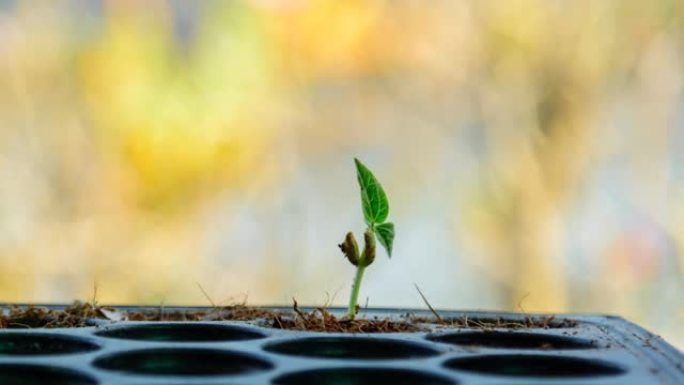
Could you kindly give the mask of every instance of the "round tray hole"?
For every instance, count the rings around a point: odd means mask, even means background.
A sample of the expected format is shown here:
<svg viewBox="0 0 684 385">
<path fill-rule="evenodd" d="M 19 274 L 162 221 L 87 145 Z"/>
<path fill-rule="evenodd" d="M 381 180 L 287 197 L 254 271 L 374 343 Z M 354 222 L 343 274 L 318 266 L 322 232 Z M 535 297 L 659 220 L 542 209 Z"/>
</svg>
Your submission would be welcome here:
<svg viewBox="0 0 684 385">
<path fill-rule="evenodd" d="M 445 362 L 444 366 L 448 368 L 481 374 L 521 377 L 566 378 L 576 378 L 600 376 L 607 376 L 623 374 L 625 370 L 612 364 L 597 360 L 574 357 L 566 357 L 539 355 L 485 355 L 451 359 Z"/>
<path fill-rule="evenodd" d="M 79 338 L 53 334 L 45 334 L 29 332 L 27 333 L 6 333 L 0 334 L 0 355 L 44 355 L 67 354 L 93 351 L 100 348 L 97 344 Z"/>
<path fill-rule="evenodd" d="M 461 346 L 496 348 L 557 350 L 586 349 L 597 347 L 592 341 L 578 338 L 536 333 L 529 333 L 486 331 L 484 332 L 469 332 L 453 333 L 429 336 L 428 339 L 432 341 Z"/>
<path fill-rule="evenodd" d="M 274 365 L 261 359 L 235 352 L 211 349 L 190 349 L 176 348 L 174 349 L 145 349 L 109 355 L 95 360 L 94 365 L 99 368 L 120 372 L 149 375 L 190 375 L 194 376 L 217 375 L 230 375 L 245 374 L 272 369 Z"/>
<path fill-rule="evenodd" d="M 399 369 L 355 368 L 332 368 L 330 369 L 321 369 L 298 372 L 283 375 L 274 380 L 274 384 L 279 385 L 368 385 L 382 384 L 403 385 L 453 385 L 457 383 L 447 378 L 431 374 L 418 371 Z"/>
<path fill-rule="evenodd" d="M 194 324 L 181 323 L 173 324 L 143 324 L 106 330 L 95 333 L 96 335 L 110 338 L 149 341 L 184 342 L 205 342 L 228 341 L 239 341 L 264 338 L 264 334 L 241 327 L 226 325 Z"/>
<path fill-rule="evenodd" d="M 97 384 L 96 380 L 90 377 L 75 371 L 49 366 L 26 364 L 0 364 L 0 384 L 7 385 L 43 385 L 47 384 L 54 385 L 86 385 Z"/>
<path fill-rule="evenodd" d="M 438 355 L 439 351 L 412 343 L 395 340 L 375 338 L 353 337 L 314 337 L 273 343 L 265 347 L 266 351 L 293 356 L 339 359 L 396 359 L 428 357 Z"/>
</svg>

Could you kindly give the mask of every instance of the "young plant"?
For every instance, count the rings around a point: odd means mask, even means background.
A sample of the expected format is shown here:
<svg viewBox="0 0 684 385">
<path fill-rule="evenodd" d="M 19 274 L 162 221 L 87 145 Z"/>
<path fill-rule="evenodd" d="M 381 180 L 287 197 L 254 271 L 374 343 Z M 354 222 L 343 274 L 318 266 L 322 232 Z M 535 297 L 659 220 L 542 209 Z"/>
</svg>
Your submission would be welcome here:
<svg viewBox="0 0 684 385">
<path fill-rule="evenodd" d="M 367 227 L 364 233 L 364 246 L 363 251 L 359 252 L 358 244 L 352 232 L 348 232 L 343 243 L 339 245 L 346 258 L 356 267 L 356 273 L 353 281 L 348 310 L 348 318 L 353 320 L 357 312 L 358 295 L 365 268 L 372 264 L 375 258 L 375 238 L 379 241 L 386 251 L 389 258 L 391 258 L 393 241 L 395 233 L 393 224 L 386 221 L 389 211 L 389 204 L 385 193 L 382 187 L 370 170 L 357 159 L 354 158 L 361 195 L 362 210 Z"/>
</svg>

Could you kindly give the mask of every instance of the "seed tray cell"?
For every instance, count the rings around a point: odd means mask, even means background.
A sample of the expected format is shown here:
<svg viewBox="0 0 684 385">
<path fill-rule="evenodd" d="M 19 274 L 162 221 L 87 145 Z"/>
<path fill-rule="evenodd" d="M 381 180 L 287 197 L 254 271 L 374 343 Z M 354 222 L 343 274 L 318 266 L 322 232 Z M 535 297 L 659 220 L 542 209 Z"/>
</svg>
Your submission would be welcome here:
<svg viewBox="0 0 684 385">
<path fill-rule="evenodd" d="M 326 333 L 283 330 L 266 327 L 267 321 L 141 321 L 97 322 L 98 326 L 58 329 L 0 329 L 0 384 L 18 384 L 169 384 L 182 385 L 241 384 L 316 385 L 339 384 L 447 385 L 451 384 L 474 385 L 684 385 L 684 355 L 660 338 L 621 318 L 608 316 L 568 315 L 556 316 L 476 312 L 440 312 L 444 320 L 468 320 L 466 328 L 433 323 L 421 323 L 422 332 L 361 334 Z M 407 310 L 370 310 L 363 316 L 401 318 Z M 416 311 L 411 315 L 428 320 L 432 313 Z M 170 311 L 210 310 L 205 308 L 166 308 Z M 531 324 L 524 322 L 531 318 L 549 321 Z M 332 312 L 343 315 L 342 308 Z"/>
</svg>

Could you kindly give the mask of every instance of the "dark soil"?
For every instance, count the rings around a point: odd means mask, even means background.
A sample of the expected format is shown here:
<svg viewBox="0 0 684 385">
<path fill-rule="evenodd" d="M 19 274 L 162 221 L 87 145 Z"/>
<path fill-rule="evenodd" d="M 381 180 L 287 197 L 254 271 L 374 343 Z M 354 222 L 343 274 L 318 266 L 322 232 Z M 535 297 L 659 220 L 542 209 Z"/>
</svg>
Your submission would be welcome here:
<svg viewBox="0 0 684 385">
<path fill-rule="evenodd" d="M 182 311 L 174 310 L 168 311 L 162 308 L 140 311 L 125 311 L 78 301 L 60 310 L 49 309 L 38 307 L 21 307 L 11 306 L 8 312 L 0 314 L 0 328 L 57 328 L 93 326 L 98 320 L 112 322 L 129 320 L 134 321 L 251 321 L 260 325 L 279 329 L 330 332 L 371 333 L 394 332 L 410 332 L 422 329 L 409 322 L 402 322 L 386 318 L 360 319 L 350 320 L 344 317 L 337 317 L 323 308 L 317 308 L 310 312 L 301 311 L 295 302 L 292 311 L 279 311 L 250 307 L 243 304 L 214 308 L 207 311 Z"/>
<path fill-rule="evenodd" d="M 577 321 L 569 319 L 557 319 L 553 316 L 543 316 L 525 317 L 522 319 L 516 319 L 501 317 L 487 317 L 469 318 L 467 317 L 453 318 L 419 317 L 411 317 L 411 320 L 416 323 L 434 324 L 441 325 L 452 328 L 500 329 L 516 329 L 539 328 L 545 329 L 566 328 L 572 328 L 577 326 Z"/>
<path fill-rule="evenodd" d="M 199 311 L 195 310 L 181 311 L 176 310 L 168 311 L 161 307 L 157 310 L 135 311 L 129 311 L 125 313 L 125 319 L 135 321 L 252 321 L 262 319 L 270 318 L 281 313 L 276 311 L 269 310 L 247 306 L 243 304 L 221 307 L 216 307 L 206 311 Z"/>
<path fill-rule="evenodd" d="M 300 310 L 295 300 L 291 311 L 273 310 L 252 307 L 242 304 L 213 308 L 207 311 L 189 310 L 185 311 L 167 310 L 163 308 L 140 310 L 124 310 L 78 301 L 60 310 L 29 306 L 25 307 L 10 306 L 8 310 L 0 313 L 0 328 L 56 328 L 92 326 L 98 323 L 124 321 L 248 321 L 259 325 L 278 329 L 323 332 L 374 333 L 405 332 L 426 331 L 431 325 L 449 328 L 506 329 L 531 328 L 571 328 L 577 325 L 576 321 L 564 319 L 556 319 L 552 316 L 546 317 L 526 317 L 520 320 L 500 317 L 484 318 L 469 318 L 415 317 L 408 314 L 400 318 L 365 318 L 361 317 L 351 320 L 344 316 L 340 317 L 336 316 L 324 308 L 315 308 L 309 312 Z"/>
<path fill-rule="evenodd" d="M 9 306 L 9 312 L 0 314 L 0 328 L 50 328 L 79 327 L 90 326 L 86 323 L 91 319 L 104 318 L 101 308 L 87 303 L 75 302 L 75 303 L 61 310 L 55 310 L 37 307 L 23 307 Z"/>
<path fill-rule="evenodd" d="M 293 308 L 294 315 L 275 315 L 272 320 L 269 326 L 279 329 L 326 332 L 376 333 L 401 332 L 413 332 L 422 330 L 424 329 L 413 323 L 393 320 L 386 318 L 377 318 L 367 319 L 359 318 L 352 320 L 345 318 L 340 318 L 336 317 L 324 308 L 316 308 L 312 311 L 308 313 L 304 312 L 299 309 L 296 301 L 294 301 Z"/>
</svg>

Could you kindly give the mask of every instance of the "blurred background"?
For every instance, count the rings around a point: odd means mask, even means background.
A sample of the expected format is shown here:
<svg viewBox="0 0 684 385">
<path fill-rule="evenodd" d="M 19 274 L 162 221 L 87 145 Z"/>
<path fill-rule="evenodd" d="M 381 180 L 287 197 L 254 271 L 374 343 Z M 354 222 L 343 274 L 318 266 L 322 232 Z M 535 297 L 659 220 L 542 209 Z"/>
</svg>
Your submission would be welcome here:
<svg viewBox="0 0 684 385">
<path fill-rule="evenodd" d="M 375 307 L 425 307 L 412 283 L 416 283 L 437 308 L 614 313 L 644 325 L 684 348 L 684 5 L 681 1 L 417 0 L 90 1 L 0 1 L 0 301 L 62 303 L 91 298 L 96 283 L 100 304 L 208 304 L 197 283 L 218 303 L 290 304 L 292 296 L 308 305 L 345 305 L 354 271 L 336 247 L 346 232 L 364 230 L 353 160 L 357 155 L 376 173 L 390 197 L 390 219 L 398 226 L 393 258 L 380 257 L 367 272 L 359 301 Z"/>
</svg>

